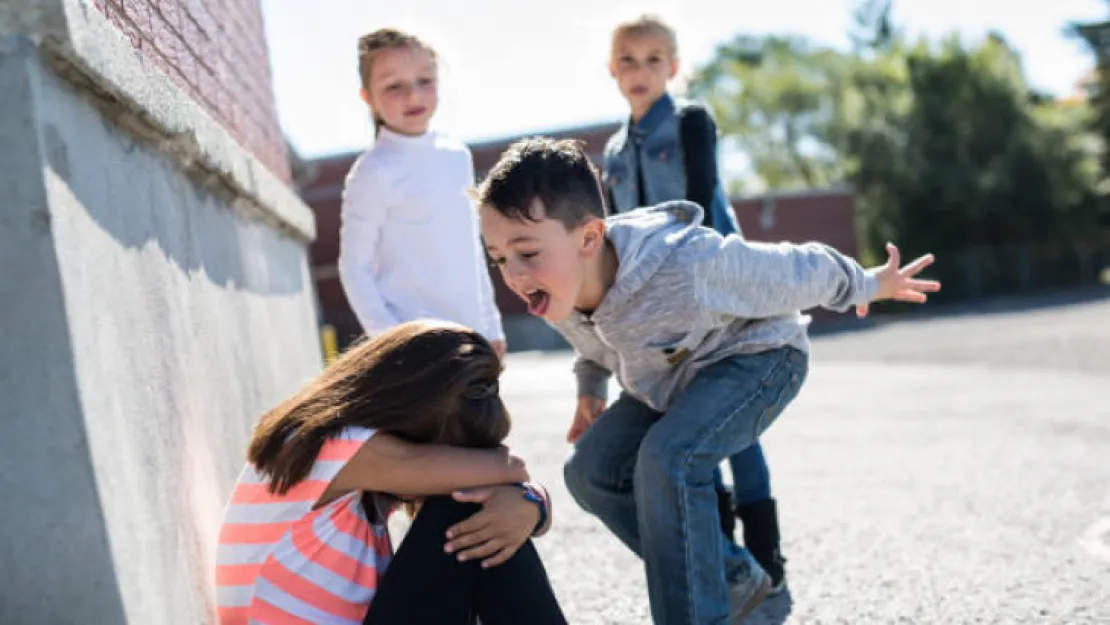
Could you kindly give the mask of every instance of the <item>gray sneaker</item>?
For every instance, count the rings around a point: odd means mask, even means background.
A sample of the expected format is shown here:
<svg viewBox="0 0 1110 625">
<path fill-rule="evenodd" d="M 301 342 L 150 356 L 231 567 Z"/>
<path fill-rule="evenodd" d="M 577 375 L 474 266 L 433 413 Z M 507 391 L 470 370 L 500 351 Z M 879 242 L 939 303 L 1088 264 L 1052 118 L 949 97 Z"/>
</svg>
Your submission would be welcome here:
<svg viewBox="0 0 1110 625">
<path fill-rule="evenodd" d="M 731 607 L 730 620 L 731 625 L 739 625 L 747 615 L 767 597 L 772 588 L 772 583 L 769 575 L 757 566 L 753 566 L 751 575 L 745 579 L 732 583 L 729 590 Z"/>
</svg>

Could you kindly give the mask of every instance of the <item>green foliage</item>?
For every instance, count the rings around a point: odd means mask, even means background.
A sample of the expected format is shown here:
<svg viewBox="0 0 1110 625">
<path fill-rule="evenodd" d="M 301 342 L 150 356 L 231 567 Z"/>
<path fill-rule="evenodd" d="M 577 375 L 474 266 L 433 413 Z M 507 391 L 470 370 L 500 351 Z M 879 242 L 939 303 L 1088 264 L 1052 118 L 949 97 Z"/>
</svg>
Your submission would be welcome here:
<svg viewBox="0 0 1110 625">
<path fill-rule="evenodd" d="M 757 38 L 740 36 L 717 49 L 716 61 L 698 70 L 691 84 L 691 93 L 707 102 L 713 109 L 722 133 L 732 139 L 747 154 L 761 183 L 768 188 L 778 189 L 826 186 L 842 178 L 842 164 L 835 149 L 824 140 L 825 131 L 835 116 L 835 108 L 828 96 L 838 79 L 837 68 L 841 65 L 842 55 L 831 50 L 815 48 L 800 38 L 779 37 Z"/>
<path fill-rule="evenodd" d="M 712 106 L 724 133 L 745 151 L 761 184 L 771 189 L 819 187 L 848 182 L 856 191 L 862 234 L 871 254 L 889 240 L 897 240 L 907 253 L 1071 241 L 1097 231 L 1100 140 L 1086 130 L 1097 117 L 1082 103 L 1059 104 L 1031 91 L 1023 75 L 1020 59 L 1000 34 L 970 45 L 954 35 L 939 41 L 906 42 L 889 23 L 889 2 L 873 0 L 858 12 L 853 52 L 817 46 L 798 37 L 739 37 L 719 47 L 713 60 L 697 72 L 691 91 Z"/>
<path fill-rule="evenodd" d="M 1102 199 L 1099 220 L 1102 225 L 1110 226 L 1110 202 L 1106 200 L 1110 193 L 1110 116 L 1110 21 L 1071 25 L 1071 33 L 1086 43 L 1095 63 L 1095 70 L 1086 82 L 1085 89 L 1089 97 L 1091 110 L 1088 119 L 1088 125 L 1102 141 L 1097 147 L 1100 153 L 1102 166 L 1099 187 Z"/>
</svg>

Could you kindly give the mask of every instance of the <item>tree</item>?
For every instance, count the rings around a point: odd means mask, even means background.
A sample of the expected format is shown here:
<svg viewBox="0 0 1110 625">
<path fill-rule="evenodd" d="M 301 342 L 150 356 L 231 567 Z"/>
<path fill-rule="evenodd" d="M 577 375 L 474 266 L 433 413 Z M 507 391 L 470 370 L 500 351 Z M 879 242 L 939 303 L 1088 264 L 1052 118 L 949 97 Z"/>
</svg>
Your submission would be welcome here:
<svg viewBox="0 0 1110 625">
<path fill-rule="evenodd" d="M 698 71 L 693 92 L 711 103 L 724 135 L 745 151 L 757 176 L 768 188 L 819 187 L 844 180 L 856 193 L 865 251 L 879 251 L 888 240 L 898 240 L 908 254 L 1061 242 L 1069 245 L 1079 237 L 1089 237 L 1095 222 L 1098 142 L 1083 127 L 1089 112 L 1084 105 L 1063 105 L 1031 90 L 1024 77 L 1019 56 L 997 32 L 970 47 L 954 35 L 935 43 L 923 39 L 910 44 L 890 27 L 888 2 L 874 1 L 863 14 L 856 53 L 839 52 L 790 37 L 739 37 L 720 47 L 712 61 Z"/>
<path fill-rule="evenodd" d="M 1102 170 L 1100 189 L 1102 197 L 1099 221 L 1106 226 L 1110 226 L 1110 184 L 1110 139 L 1110 20 L 1091 23 L 1073 24 L 1070 29 L 1072 34 L 1086 43 L 1095 61 L 1095 70 L 1085 86 L 1092 110 L 1089 125 L 1101 140 L 1100 146 Z"/>
<path fill-rule="evenodd" d="M 855 191 L 864 252 L 873 256 L 872 261 L 881 261 L 882 246 L 885 241 L 900 240 L 905 228 L 901 193 L 918 173 L 907 159 L 910 139 L 908 125 L 914 102 L 909 72 L 908 56 L 911 52 L 901 39 L 894 39 L 882 49 L 874 49 L 871 59 L 856 57 L 845 77 L 834 94 L 837 115 L 830 132 L 830 142 L 837 147 L 843 161 L 845 176 Z"/>
<path fill-rule="evenodd" d="M 696 72 L 690 86 L 691 94 L 707 101 L 715 113 L 720 129 L 745 152 L 759 181 L 767 188 L 778 189 L 823 187 L 843 180 L 841 160 L 827 138 L 829 125 L 835 116 L 829 96 L 846 55 L 829 49 L 812 46 L 805 39 L 790 37 L 754 37 L 741 35 L 717 48 L 713 59 Z"/>
<path fill-rule="evenodd" d="M 897 38 L 892 19 L 893 0 L 865 0 L 859 3 L 853 14 L 853 22 L 849 37 L 857 53 L 867 50 L 879 50 L 886 49 Z"/>
</svg>

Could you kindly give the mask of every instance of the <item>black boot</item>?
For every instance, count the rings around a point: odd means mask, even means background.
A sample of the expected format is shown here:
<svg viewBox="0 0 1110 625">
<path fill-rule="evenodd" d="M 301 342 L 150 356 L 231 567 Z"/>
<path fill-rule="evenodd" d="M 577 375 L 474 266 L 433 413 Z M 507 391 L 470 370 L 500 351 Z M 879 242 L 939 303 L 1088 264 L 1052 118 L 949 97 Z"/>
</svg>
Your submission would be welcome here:
<svg viewBox="0 0 1110 625">
<path fill-rule="evenodd" d="M 731 542 L 735 542 L 735 531 L 736 519 L 733 513 L 733 503 L 731 491 L 724 487 L 717 487 L 718 508 L 722 530 L 726 537 Z"/>
<path fill-rule="evenodd" d="M 772 592 L 780 592 L 785 585 L 784 559 L 780 549 L 780 534 L 775 499 L 768 499 L 736 506 L 736 514 L 743 526 L 743 536 L 745 546 L 771 578 L 773 587 Z"/>
</svg>

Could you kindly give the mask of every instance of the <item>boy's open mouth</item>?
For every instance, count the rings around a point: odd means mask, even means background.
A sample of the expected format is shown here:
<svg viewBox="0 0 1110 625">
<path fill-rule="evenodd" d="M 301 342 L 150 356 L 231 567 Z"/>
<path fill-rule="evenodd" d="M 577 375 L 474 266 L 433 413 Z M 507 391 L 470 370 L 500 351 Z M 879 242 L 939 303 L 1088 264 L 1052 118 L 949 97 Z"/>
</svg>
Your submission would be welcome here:
<svg viewBox="0 0 1110 625">
<path fill-rule="evenodd" d="M 528 307 L 528 312 L 536 316 L 543 316 L 547 311 L 550 300 L 549 294 L 542 290 L 537 289 L 524 294 Z"/>
</svg>

